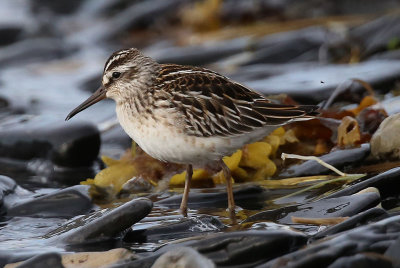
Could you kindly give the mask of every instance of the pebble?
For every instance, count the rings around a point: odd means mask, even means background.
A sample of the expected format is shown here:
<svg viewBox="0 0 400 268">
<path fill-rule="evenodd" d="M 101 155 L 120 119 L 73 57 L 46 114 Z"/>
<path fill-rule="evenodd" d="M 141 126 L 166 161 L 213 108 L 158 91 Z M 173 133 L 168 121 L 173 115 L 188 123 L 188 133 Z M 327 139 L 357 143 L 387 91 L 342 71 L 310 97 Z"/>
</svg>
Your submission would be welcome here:
<svg viewBox="0 0 400 268">
<path fill-rule="evenodd" d="M 400 114 L 393 114 L 385 119 L 380 125 L 378 129 L 372 137 L 370 142 L 371 146 L 371 153 L 375 158 L 379 158 L 386 159 L 384 158 L 400 159 L 400 140 L 398 134 L 400 130 Z"/>
<path fill-rule="evenodd" d="M 154 268 L 212 268 L 216 267 L 214 263 L 209 259 L 200 254 L 195 250 L 191 248 L 187 247 L 178 247 L 161 255 L 151 267 Z"/>
</svg>

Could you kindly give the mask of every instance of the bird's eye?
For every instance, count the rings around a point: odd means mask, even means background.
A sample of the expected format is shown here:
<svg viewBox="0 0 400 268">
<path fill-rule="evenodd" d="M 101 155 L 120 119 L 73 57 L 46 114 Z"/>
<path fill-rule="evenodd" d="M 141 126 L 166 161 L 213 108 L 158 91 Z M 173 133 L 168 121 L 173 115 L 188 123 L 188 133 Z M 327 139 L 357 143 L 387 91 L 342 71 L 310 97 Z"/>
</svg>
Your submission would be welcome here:
<svg viewBox="0 0 400 268">
<path fill-rule="evenodd" d="M 113 72 L 112 75 L 112 77 L 116 79 L 120 77 L 121 75 L 121 73 L 119 72 Z"/>
</svg>

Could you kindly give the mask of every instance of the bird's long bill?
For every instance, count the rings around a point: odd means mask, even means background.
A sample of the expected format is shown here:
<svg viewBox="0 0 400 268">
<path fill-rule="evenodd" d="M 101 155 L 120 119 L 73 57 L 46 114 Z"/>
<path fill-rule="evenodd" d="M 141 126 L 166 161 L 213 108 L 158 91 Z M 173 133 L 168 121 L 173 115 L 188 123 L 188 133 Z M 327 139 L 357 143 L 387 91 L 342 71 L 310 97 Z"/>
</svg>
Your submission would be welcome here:
<svg viewBox="0 0 400 268">
<path fill-rule="evenodd" d="M 65 120 L 67 121 L 68 120 L 72 118 L 73 116 L 89 107 L 94 104 L 106 98 L 106 92 L 103 86 L 101 86 L 86 100 L 73 110 L 69 113 Z"/>
</svg>

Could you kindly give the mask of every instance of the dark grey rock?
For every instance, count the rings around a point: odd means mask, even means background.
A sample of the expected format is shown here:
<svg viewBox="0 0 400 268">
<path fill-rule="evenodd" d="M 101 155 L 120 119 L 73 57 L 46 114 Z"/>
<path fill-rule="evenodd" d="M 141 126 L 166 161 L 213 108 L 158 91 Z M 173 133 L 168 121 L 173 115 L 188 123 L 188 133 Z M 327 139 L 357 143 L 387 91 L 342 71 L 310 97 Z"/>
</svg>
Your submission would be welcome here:
<svg viewBox="0 0 400 268">
<path fill-rule="evenodd" d="M 67 43 L 57 39 L 49 38 L 43 38 L 41 39 L 26 39 L 1 48 L 0 51 L 0 66 L 2 67 L 22 63 L 42 61 L 57 59 L 65 57 L 69 55 L 76 50 L 76 48 L 68 45 Z"/>
<path fill-rule="evenodd" d="M 219 60 L 246 50 L 252 42 L 250 38 L 239 38 L 231 40 L 218 42 L 219 43 L 199 45 L 184 47 L 170 47 L 162 49 L 158 48 L 157 50 L 147 52 L 155 59 L 161 63 L 171 63 L 191 65 L 202 65 L 218 61 Z"/>
<path fill-rule="evenodd" d="M 115 237 L 149 214 L 152 208 L 152 202 L 146 198 L 139 198 L 130 201 L 114 209 L 103 210 L 87 216 L 79 218 L 49 233 L 44 237 L 48 238 L 53 237 L 55 243 L 60 243 L 72 245 L 107 240 Z"/>
<path fill-rule="evenodd" d="M 41 268 L 45 267 L 60 268 L 64 268 L 64 267 L 61 260 L 61 255 L 57 253 L 45 253 L 31 258 L 25 261 L 21 264 L 16 267 L 21 268 Z"/>
<path fill-rule="evenodd" d="M 355 228 L 359 226 L 368 224 L 368 223 L 380 220 L 383 218 L 389 217 L 389 214 L 382 208 L 375 207 L 370 209 L 369 209 L 351 217 L 343 222 L 337 224 L 329 227 L 315 234 L 309 241 L 312 241 L 326 237 L 332 235 L 345 231 Z"/>
<path fill-rule="evenodd" d="M 282 74 L 257 80 L 247 81 L 240 81 L 247 86 L 267 95 L 272 94 L 279 94 L 284 93 L 290 95 L 296 99 L 311 102 L 319 102 L 328 99 L 334 90 L 342 83 L 355 77 L 365 81 L 373 87 L 385 92 L 391 89 L 398 77 L 400 70 L 400 61 L 389 61 L 379 60 L 363 62 L 358 64 L 344 65 L 339 64 L 322 66 L 318 64 L 313 68 L 293 70 Z M 350 89 L 352 92 L 364 91 L 361 85 L 354 83 Z M 241 68 L 236 72 L 241 73 Z"/>
<path fill-rule="evenodd" d="M 370 151 L 370 144 L 362 144 L 359 148 L 336 150 L 320 157 L 320 159 L 327 163 L 332 165 L 339 169 L 347 165 L 352 164 L 358 165 L 362 161 L 369 155 Z M 295 177 L 315 175 L 321 174 L 325 174 L 331 172 L 329 169 L 321 165 L 317 162 L 313 160 L 309 160 L 300 164 L 291 166 L 287 169 L 279 174 L 280 177 Z"/>
<path fill-rule="evenodd" d="M 277 267 L 282 263 L 293 268 L 300 267 L 315 267 L 316 264 L 319 267 L 327 267 L 340 257 L 351 256 L 358 253 L 369 252 L 383 254 L 400 236 L 400 216 L 394 216 L 369 225 L 359 227 L 343 233 L 328 240 L 322 241 L 317 241 L 304 248 L 292 253 L 286 254 L 272 260 L 262 265 L 257 266 L 258 268 Z"/>
<path fill-rule="evenodd" d="M 241 65 L 248 65 L 264 63 L 282 63 L 291 61 L 295 62 L 308 61 L 318 61 L 318 49 L 326 40 L 330 34 L 327 30 L 321 27 L 311 27 L 298 30 L 268 35 L 257 41 L 255 45 L 256 50 L 249 59 L 241 63 Z M 313 56 L 308 58 L 304 57 L 304 54 L 312 52 Z"/>
<path fill-rule="evenodd" d="M 13 158 L 23 160 L 30 160 L 36 158 L 43 158 L 51 160 L 56 165 L 71 167 L 88 166 L 92 165 L 97 158 L 100 146 L 100 137 L 99 132 L 94 125 L 77 121 L 70 122 L 66 123 L 62 121 L 50 120 L 48 118 L 36 117 L 27 121 L 15 122 L 11 124 L 4 124 L 0 126 L 0 157 Z"/>
<path fill-rule="evenodd" d="M 144 229 L 140 227 L 136 228 L 135 227 L 127 232 L 124 237 L 124 241 L 129 243 L 136 242 L 146 241 L 148 243 L 152 242 L 157 243 L 163 240 L 176 239 L 188 237 L 201 233 L 210 232 L 219 232 L 225 229 L 225 225 L 220 221 L 216 218 L 212 216 L 199 216 L 201 217 L 182 218 L 176 222 L 170 222 L 153 226 L 148 228 Z"/>
<path fill-rule="evenodd" d="M 251 230 L 249 231 L 243 231 L 217 234 L 198 241 L 188 241 L 174 245 L 172 244 L 164 247 L 147 257 L 127 263 L 113 266 L 115 268 L 141 267 L 145 268 L 150 267 L 161 254 L 173 250 L 178 247 L 188 246 L 193 248 L 206 257 L 211 260 L 219 267 L 252 267 L 265 261 L 273 259 L 286 253 L 294 251 L 305 244 L 307 240 L 306 236 L 299 232 L 270 230 L 260 231 Z"/>
<path fill-rule="evenodd" d="M 5 205 L 7 208 L 7 216 L 20 216 L 43 217 L 65 217 L 69 218 L 75 216 L 86 213 L 93 209 L 93 205 L 89 193 L 89 186 L 77 185 L 45 195 L 26 201 L 8 204 L 6 201 Z"/>
<path fill-rule="evenodd" d="M 347 196 L 358 192 L 369 187 L 374 187 L 378 189 L 382 199 L 392 196 L 398 196 L 398 192 L 400 172 L 400 167 L 394 168 L 380 174 L 367 179 L 345 188 L 330 195 L 329 194 L 329 198 Z"/>
<path fill-rule="evenodd" d="M 336 260 L 330 265 L 329 264 L 328 268 L 351 268 L 355 267 L 372 268 L 377 268 L 375 267 L 384 268 L 392 268 L 393 266 L 392 262 L 383 256 L 381 255 L 376 254 L 360 253 L 362 254 L 357 254 L 353 256 L 342 257 Z"/>
<path fill-rule="evenodd" d="M 399 268 L 400 266 L 400 254 L 399 256 L 400 250 L 400 238 L 398 238 L 386 251 L 384 255 L 385 257 L 389 258 L 392 262 L 394 266 L 394 267 Z"/>
<path fill-rule="evenodd" d="M 396 38 L 400 38 L 400 16 L 396 15 L 388 15 L 377 19 L 370 22 L 357 27 L 356 27 L 349 32 L 350 38 L 357 40 L 363 47 L 362 56 L 367 57 L 377 52 L 387 50 L 388 44 Z"/>
<path fill-rule="evenodd" d="M 247 218 L 244 222 L 261 221 L 272 221 L 285 224 L 292 223 L 291 217 L 293 216 L 297 217 L 312 218 L 323 218 L 340 217 L 351 216 L 373 207 L 380 203 L 380 197 L 378 193 L 373 192 L 369 193 L 366 193 L 349 196 L 345 196 L 337 198 L 322 199 L 315 202 L 308 203 L 301 205 L 297 205 L 260 212 Z"/>
</svg>

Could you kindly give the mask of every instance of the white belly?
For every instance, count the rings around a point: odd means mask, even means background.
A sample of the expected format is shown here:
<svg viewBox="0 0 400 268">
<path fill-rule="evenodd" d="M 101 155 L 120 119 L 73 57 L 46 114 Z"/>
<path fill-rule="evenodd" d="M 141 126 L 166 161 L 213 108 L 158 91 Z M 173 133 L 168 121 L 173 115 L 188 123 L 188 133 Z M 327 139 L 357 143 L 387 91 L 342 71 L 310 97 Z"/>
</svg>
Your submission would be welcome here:
<svg viewBox="0 0 400 268">
<path fill-rule="evenodd" d="M 146 120 L 137 118 L 131 115 L 126 114 L 123 110 L 117 107 L 117 114 L 119 122 L 127 134 L 148 154 L 153 157 L 162 161 L 186 164 L 192 164 L 196 166 L 200 166 L 220 160 L 223 156 L 230 155 L 245 144 L 261 138 L 268 134 L 269 130 L 265 129 L 261 129 L 255 133 L 249 134 L 242 136 L 226 138 L 227 137 L 203 137 L 189 136 L 182 132 L 177 128 L 164 124 L 163 119 L 156 121 L 150 117 Z"/>
</svg>

